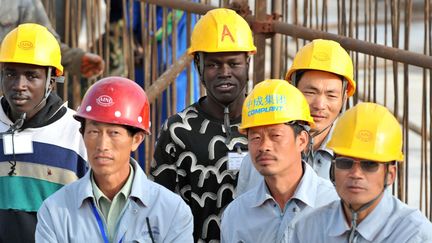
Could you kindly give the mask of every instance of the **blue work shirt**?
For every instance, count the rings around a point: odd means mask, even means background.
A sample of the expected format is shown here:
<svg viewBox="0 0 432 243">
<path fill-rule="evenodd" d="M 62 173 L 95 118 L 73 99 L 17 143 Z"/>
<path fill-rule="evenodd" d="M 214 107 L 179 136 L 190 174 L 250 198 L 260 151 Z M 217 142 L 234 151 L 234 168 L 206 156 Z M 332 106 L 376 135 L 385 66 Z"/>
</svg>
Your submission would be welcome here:
<svg viewBox="0 0 432 243">
<path fill-rule="evenodd" d="M 276 242 L 287 241 L 293 236 L 293 226 L 296 221 L 314 208 L 324 205 L 333 201 L 339 199 L 333 185 L 328 181 L 318 176 L 308 164 L 302 162 L 304 170 L 303 175 L 292 198 L 286 204 L 284 209 L 281 209 L 276 201 L 272 196 L 264 180 L 250 190 L 240 196 L 227 206 L 222 216 L 221 231 L 221 241 L 229 243 L 234 242 L 266 242 Z"/>
<path fill-rule="evenodd" d="M 414 243 L 421 243 L 432 242 L 432 224 L 420 211 L 409 207 L 393 196 L 389 190 L 386 190 L 382 199 L 373 211 L 357 225 L 357 233 L 354 239 L 356 243 L 372 242 L 389 243 L 403 243 L 407 242 Z M 325 243 L 329 242 L 336 243 L 347 243 L 350 232 L 350 228 L 345 218 L 341 201 L 338 200 L 330 204 L 314 210 L 309 214 L 298 221 L 296 225 L 294 238 L 292 242 L 302 243 L 304 242 Z"/>
<path fill-rule="evenodd" d="M 147 179 L 145 174 L 134 159 L 130 159 L 135 173 L 130 194 L 116 224 L 113 242 L 151 242 L 151 236 L 157 242 L 193 242 L 193 217 L 190 209 L 180 197 L 162 186 Z M 65 186 L 47 199 L 38 212 L 38 223 L 36 229 L 36 242 L 89 242 L 93 243 L 104 242 L 103 235 L 104 230 L 106 235 L 106 222 L 98 220 L 96 214 L 93 210 L 95 202 L 95 197 L 93 193 L 89 171 L 84 177 L 77 181 Z M 95 209 L 102 219 L 100 210 Z M 102 223 L 102 231 L 100 223 Z"/>
</svg>

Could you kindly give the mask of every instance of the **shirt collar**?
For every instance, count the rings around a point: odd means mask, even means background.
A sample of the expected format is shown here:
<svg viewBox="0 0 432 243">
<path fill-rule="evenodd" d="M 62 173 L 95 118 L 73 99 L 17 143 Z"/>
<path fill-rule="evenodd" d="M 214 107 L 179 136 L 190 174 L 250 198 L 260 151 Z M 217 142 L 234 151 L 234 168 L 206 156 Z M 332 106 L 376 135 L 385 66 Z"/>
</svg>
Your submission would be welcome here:
<svg viewBox="0 0 432 243">
<path fill-rule="evenodd" d="M 370 213 L 358 226 L 357 230 L 361 235 L 364 238 L 369 241 L 371 241 L 377 237 L 379 233 L 380 234 L 387 233 L 382 230 L 387 222 L 387 219 L 391 216 L 391 212 L 393 207 L 392 200 L 392 196 L 389 191 L 390 190 L 385 190 L 383 194 L 384 194 L 377 206 Z"/>
<path fill-rule="evenodd" d="M 121 189 L 115 196 L 116 197 L 121 195 L 125 198 L 128 198 L 129 194 L 130 194 L 132 182 L 134 177 L 134 169 L 131 164 L 129 164 L 130 168 L 130 172 L 128 178 L 126 182 Z M 93 173 L 91 173 L 91 183 L 94 196 L 98 206 L 101 199 L 101 198 L 105 198 L 109 201 L 111 201 L 100 189 L 97 185 L 94 179 Z"/>
<path fill-rule="evenodd" d="M 340 236 L 342 235 L 350 229 L 346 221 L 345 216 L 343 209 L 341 200 L 336 200 L 338 201 L 332 202 L 330 207 L 332 208 L 331 212 L 333 212 L 330 216 L 328 220 L 329 220 L 327 228 L 327 232 L 329 232 L 329 236 Z"/>
<path fill-rule="evenodd" d="M 311 167 L 306 163 L 302 161 L 302 165 L 304 170 L 304 172 L 300 181 L 293 196 L 290 200 L 292 199 L 296 199 L 311 207 L 315 207 L 316 198 L 318 185 L 318 177 Z M 251 205 L 254 207 L 258 207 L 264 204 L 268 200 L 274 200 L 264 180 L 262 180 L 259 185 L 254 188 L 256 196 L 252 200 Z"/>
<path fill-rule="evenodd" d="M 135 172 L 135 177 L 133 178 L 130 196 L 140 201 L 143 205 L 148 206 L 152 203 L 157 196 L 156 193 L 159 192 L 153 188 L 155 187 L 150 185 L 153 184 L 157 185 L 149 180 L 148 180 L 146 175 L 139 165 L 138 162 L 131 158 L 131 164 L 134 168 Z"/>
<path fill-rule="evenodd" d="M 137 198 L 144 205 L 148 206 L 152 202 L 151 199 L 155 197 L 155 191 L 151 189 L 150 184 L 151 182 L 147 178 L 147 177 L 138 164 L 132 157 L 130 163 L 134 170 L 134 175 L 132 179 L 129 197 Z M 84 177 L 77 181 L 78 185 L 77 186 L 78 190 L 77 195 L 77 203 L 76 207 L 78 208 L 82 206 L 85 200 L 89 198 L 95 198 L 92 187 L 91 178 L 91 170 L 89 170 Z"/>
<path fill-rule="evenodd" d="M 357 228 L 357 232 L 365 239 L 370 242 L 377 237 L 378 234 L 382 233 L 381 230 L 386 224 L 386 219 L 390 217 L 391 212 L 392 208 L 392 197 L 390 193 L 386 190 L 381 200 L 372 212 L 359 224 Z M 330 236 L 340 236 L 350 231 L 349 225 L 346 220 L 341 201 L 333 202 L 338 205 L 331 211 L 335 212 L 330 216 L 327 230 Z"/>
<path fill-rule="evenodd" d="M 252 197 L 251 204 L 252 207 L 258 207 L 265 203 L 265 201 L 270 200 L 274 200 L 266 185 L 265 180 L 261 180 L 261 182 L 250 191 L 255 191 L 251 194 L 256 196 Z"/>
</svg>

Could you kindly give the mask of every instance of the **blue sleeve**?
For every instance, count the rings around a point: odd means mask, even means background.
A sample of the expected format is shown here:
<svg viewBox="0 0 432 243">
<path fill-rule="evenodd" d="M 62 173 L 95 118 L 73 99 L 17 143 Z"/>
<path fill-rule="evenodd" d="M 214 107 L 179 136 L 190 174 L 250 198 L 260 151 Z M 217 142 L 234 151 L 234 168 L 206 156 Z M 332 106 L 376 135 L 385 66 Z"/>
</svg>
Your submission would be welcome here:
<svg viewBox="0 0 432 243">
<path fill-rule="evenodd" d="M 35 240 L 36 243 L 40 242 L 47 243 L 54 243 L 61 242 L 56 236 L 54 223 L 53 223 L 50 212 L 46 204 L 47 203 L 43 203 L 37 214 L 37 220 L 38 222 L 36 227 Z"/>
<path fill-rule="evenodd" d="M 169 233 L 163 241 L 164 242 L 182 242 L 189 243 L 187 242 L 194 243 L 193 232 L 193 218 L 191 210 L 184 201 L 179 198 L 178 206 L 170 226 Z"/>
</svg>

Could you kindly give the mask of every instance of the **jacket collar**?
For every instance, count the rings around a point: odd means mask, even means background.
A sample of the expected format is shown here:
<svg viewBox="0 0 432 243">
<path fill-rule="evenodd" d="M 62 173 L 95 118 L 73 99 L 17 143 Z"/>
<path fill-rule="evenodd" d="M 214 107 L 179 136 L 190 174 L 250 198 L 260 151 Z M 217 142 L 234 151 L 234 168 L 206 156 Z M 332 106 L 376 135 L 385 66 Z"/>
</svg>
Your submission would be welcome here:
<svg viewBox="0 0 432 243">
<path fill-rule="evenodd" d="M 129 197 L 137 200 L 134 201 L 139 201 L 145 206 L 149 206 L 154 198 L 154 191 L 150 190 L 150 182 L 144 172 L 136 161 L 132 158 L 130 158 L 130 163 L 134 169 L 134 177 L 132 183 L 131 191 Z M 93 193 L 91 182 L 91 169 L 85 175 L 85 176 L 78 181 L 77 202 L 76 208 L 81 207 L 87 199 L 91 200 L 95 200 L 95 197 Z"/>
<path fill-rule="evenodd" d="M 302 165 L 304 170 L 302 177 L 292 197 L 289 201 L 295 199 L 311 207 L 315 207 L 316 197 L 318 194 L 317 190 L 318 188 L 318 177 L 311 167 L 306 163 L 302 161 Z M 258 207 L 264 204 L 268 200 L 274 200 L 264 180 L 255 188 L 256 191 L 255 196 L 252 200 L 252 204 L 251 202 L 252 207 Z"/>
</svg>

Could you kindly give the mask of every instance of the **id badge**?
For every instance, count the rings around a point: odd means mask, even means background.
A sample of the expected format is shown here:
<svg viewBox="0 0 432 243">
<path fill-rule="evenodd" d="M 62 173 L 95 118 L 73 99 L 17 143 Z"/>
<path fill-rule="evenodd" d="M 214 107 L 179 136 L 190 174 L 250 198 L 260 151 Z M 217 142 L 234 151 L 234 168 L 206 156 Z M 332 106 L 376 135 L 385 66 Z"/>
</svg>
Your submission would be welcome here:
<svg viewBox="0 0 432 243">
<path fill-rule="evenodd" d="M 228 170 L 239 170 L 244 157 L 247 155 L 247 152 L 228 152 Z"/>
<path fill-rule="evenodd" d="M 14 153 L 17 154 L 26 154 L 33 153 L 33 147 L 32 136 L 29 134 L 13 133 L 15 134 L 4 134 L 3 137 L 3 146 L 4 154 L 6 155 L 10 155 Z"/>
</svg>

